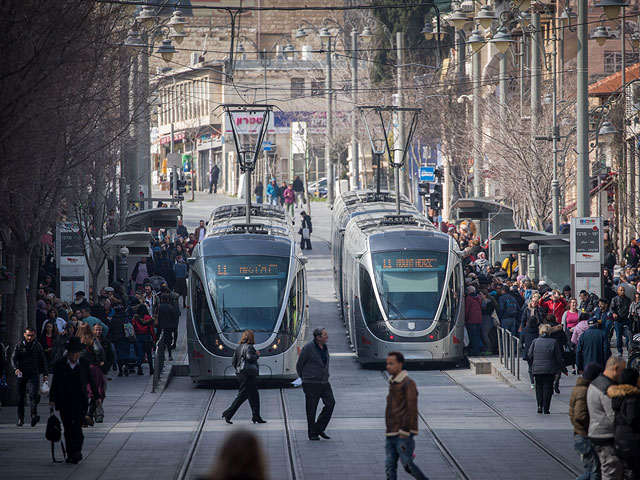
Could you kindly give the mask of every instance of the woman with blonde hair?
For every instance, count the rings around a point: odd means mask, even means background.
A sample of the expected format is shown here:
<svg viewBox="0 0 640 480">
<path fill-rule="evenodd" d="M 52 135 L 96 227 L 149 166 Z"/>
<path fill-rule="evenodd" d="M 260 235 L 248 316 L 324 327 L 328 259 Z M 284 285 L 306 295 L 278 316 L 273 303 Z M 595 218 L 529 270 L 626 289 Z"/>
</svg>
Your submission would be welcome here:
<svg viewBox="0 0 640 480">
<path fill-rule="evenodd" d="M 96 412 L 97 401 L 105 398 L 105 382 L 101 368 L 105 362 L 105 353 L 100 341 L 96 338 L 90 325 L 85 323 L 78 328 L 77 336 L 85 347 L 81 355 L 89 362 L 91 371 L 93 375 L 98 392 L 96 397 L 93 392 L 89 393 L 90 400 L 88 413 L 85 417 L 86 425 L 94 426 L 94 416 Z"/>
<path fill-rule="evenodd" d="M 255 340 L 253 330 L 247 330 L 243 332 L 240 344 L 236 350 L 232 359 L 232 365 L 236 370 L 239 386 L 238 394 L 229 408 L 223 412 L 222 416 L 228 424 L 232 424 L 231 419 L 241 405 L 248 399 L 252 413 L 252 419 L 253 423 L 267 423 L 260 417 L 260 404 L 259 393 L 257 385 L 257 377 L 259 373 L 259 367 L 257 363 L 260 353 L 254 349 Z"/>
</svg>

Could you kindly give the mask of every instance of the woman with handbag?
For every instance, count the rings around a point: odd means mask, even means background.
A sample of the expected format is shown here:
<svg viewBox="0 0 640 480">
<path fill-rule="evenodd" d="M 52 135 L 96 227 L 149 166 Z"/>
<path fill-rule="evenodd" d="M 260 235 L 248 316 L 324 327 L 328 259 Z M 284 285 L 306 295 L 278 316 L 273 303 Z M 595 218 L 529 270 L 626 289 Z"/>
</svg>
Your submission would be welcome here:
<svg viewBox="0 0 640 480">
<path fill-rule="evenodd" d="M 302 220 L 301 227 L 298 232 L 301 236 L 301 248 L 302 250 L 306 249 L 311 250 L 312 248 L 310 238 L 310 234 L 313 232 L 311 218 L 305 211 L 301 211 L 300 214 L 302 216 Z"/>
<path fill-rule="evenodd" d="M 260 404 L 259 393 L 257 385 L 257 377 L 259 373 L 258 360 L 260 352 L 256 351 L 253 345 L 255 344 L 254 334 L 252 330 L 247 330 L 243 332 L 240 344 L 236 350 L 232 359 L 232 364 L 236 371 L 239 384 L 238 394 L 229 408 L 223 412 L 222 416 L 228 424 L 232 424 L 231 419 L 241 405 L 248 399 L 252 412 L 252 423 L 267 423 L 260 417 Z"/>
</svg>

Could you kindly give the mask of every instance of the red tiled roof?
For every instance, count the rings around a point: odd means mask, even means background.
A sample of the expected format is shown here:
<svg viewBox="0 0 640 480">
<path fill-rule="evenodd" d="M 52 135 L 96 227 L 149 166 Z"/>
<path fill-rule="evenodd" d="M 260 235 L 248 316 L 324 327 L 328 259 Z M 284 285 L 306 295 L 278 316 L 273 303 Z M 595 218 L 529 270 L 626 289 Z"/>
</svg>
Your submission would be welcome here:
<svg viewBox="0 0 640 480">
<path fill-rule="evenodd" d="M 622 72 L 617 72 L 594 83 L 588 87 L 588 92 L 589 96 L 596 96 L 609 95 L 622 86 Z M 625 79 L 627 82 L 631 80 L 640 78 L 640 64 L 635 64 L 625 68 Z"/>
</svg>

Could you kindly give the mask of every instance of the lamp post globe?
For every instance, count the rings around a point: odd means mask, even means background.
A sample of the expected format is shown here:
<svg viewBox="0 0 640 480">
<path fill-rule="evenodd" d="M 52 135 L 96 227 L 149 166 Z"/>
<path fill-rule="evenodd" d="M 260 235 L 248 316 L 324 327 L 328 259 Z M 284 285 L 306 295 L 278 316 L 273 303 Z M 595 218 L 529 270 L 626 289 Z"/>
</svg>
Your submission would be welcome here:
<svg viewBox="0 0 640 480">
<path fill-rule="evenodd" d="M 620 8 L 629 6 L 629 3 L 623 0 L 599 0 L 601 1 L 593 6 L 597 8 L 602 7 L 605 15 L 609 20 L 613 20 L 617 18 L 619 14 Z"/>
<path fill-rule="evenodd" d="M 498 51 L 503 54 L 506 53 L 510 46 L 514 41 L 508 31 L 506 27 L 501 27 L 491 39 L 489 42 L 495 45 Z"/>
</svg>

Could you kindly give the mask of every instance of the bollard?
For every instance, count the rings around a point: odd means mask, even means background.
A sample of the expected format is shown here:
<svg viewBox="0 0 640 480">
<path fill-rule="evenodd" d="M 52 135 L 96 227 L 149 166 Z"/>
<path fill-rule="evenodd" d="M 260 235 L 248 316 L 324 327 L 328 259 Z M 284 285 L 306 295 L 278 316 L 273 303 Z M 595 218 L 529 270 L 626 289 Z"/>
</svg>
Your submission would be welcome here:
<svg viewBox="0 0 640 480">
<path fill-rule="evenodd" d="M 501 339 L 502 337 L 502 328 L 497 326 L 498 351 L 499 349 L 499 359 L 500 363 L 502 363 L 503 355 L 503 351 Z"/>
<path fill-rule="evenodd" d="M 520 338 L 517 338 L 517 371 L 516 376 L 517 380 L 520 380 L 520 371 L 521 347 L 521 343 Z"/>
</svg>

